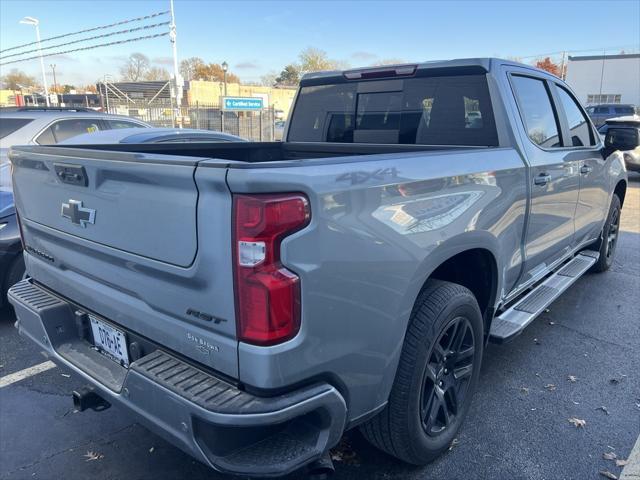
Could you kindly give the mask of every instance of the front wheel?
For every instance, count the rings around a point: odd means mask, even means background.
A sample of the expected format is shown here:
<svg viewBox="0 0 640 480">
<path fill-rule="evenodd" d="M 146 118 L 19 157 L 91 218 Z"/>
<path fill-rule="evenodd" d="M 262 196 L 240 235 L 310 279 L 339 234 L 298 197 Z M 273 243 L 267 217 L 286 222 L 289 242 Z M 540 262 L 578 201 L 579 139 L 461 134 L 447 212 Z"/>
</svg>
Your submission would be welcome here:
<svg viewBox="0 0 640 480">
<path fill-rule="evenodd" d="M 618 196 L 613 194 L 609 212 L 602 231 L 600 244 L 598 261 L 591 267 L 591 271 L 596 273 L 603 272 L 609 269 L 613 263 L 617 247 L 619 232 L 621 208 L 621 202 Z"/>
<path fill-rule="evenodd" d="M 380 449 L 408 463 L 422 465 L 433 460 L 447 449 L 455 437 L 468 411 L 478 380 L 483 349 L 483 321 L 475 296 L 466 288 L 456 284 L 431 279 L 416 302 L 405 338 L 397 373 L 387 406 L 376 416 L 361 426 L 361 430 L 368 441 Z"/>
</svg>

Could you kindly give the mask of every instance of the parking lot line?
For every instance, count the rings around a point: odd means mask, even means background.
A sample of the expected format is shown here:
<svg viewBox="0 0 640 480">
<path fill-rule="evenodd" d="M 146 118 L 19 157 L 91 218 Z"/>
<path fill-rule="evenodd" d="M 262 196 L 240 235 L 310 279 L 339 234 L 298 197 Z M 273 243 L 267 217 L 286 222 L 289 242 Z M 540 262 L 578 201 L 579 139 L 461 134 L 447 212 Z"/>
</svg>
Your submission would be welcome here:
<svg viewBox="0 0 640 480">
<path fill-rule="evenodd" d="M 56 367 L 54 363 L 50 361 L 46 361 L 44 362 L 25 369 L 12 373 L 0 378 L 0 388 L 5 387 L 29 377 Z"/>
</svg>

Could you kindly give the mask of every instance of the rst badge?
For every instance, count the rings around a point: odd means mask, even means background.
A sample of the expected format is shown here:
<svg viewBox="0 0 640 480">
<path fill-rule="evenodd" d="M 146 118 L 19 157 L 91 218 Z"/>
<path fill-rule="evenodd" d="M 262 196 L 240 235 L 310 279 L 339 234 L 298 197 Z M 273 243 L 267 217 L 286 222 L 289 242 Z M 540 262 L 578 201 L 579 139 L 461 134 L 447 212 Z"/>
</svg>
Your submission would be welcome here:
<svg viewBox="0 0 640 480">
<path fill-rule="evenodd" d="M 96 210 L 83 207 L 81 201 L 71 199 L 66 203 L 62 203 L 61 212 L 62 217 L 70 219 L 73 224 L 81 226 L 82 228 L 86 228 L 86 224 L 95 224 L 95 218 Z"/>
</svg>

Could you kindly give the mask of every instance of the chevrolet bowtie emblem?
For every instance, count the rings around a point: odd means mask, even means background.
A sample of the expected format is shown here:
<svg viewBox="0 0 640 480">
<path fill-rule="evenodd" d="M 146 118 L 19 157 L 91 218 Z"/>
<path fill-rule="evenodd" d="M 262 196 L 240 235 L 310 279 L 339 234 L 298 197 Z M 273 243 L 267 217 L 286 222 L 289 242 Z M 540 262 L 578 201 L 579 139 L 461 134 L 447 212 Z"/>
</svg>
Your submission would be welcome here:
<svg viewBox="0 0 640 480">
<path fill-rule="evenodd" d="M 61 214 L 62 217 L 70 219 L 73 224 L 86 228 L 86 224 L 95 224 L 95 217 L 96 209 L 83 208 L 82 201 L 73 200 L 71 199 L 66 203 L 62 203 Z"/>
</svg>

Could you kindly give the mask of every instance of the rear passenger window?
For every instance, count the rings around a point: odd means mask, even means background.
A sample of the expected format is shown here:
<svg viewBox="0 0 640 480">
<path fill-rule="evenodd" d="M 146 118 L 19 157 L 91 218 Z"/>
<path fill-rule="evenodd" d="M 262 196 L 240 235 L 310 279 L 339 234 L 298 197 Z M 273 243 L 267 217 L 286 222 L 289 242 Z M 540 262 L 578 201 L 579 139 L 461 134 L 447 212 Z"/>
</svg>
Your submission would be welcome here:
<svg viewBox="0 0 640 480">
<path fill-rule="evenodd" d="M 529 137 L 534 143 L 542 147 L 549 148 L 560 147 L 561 145 L 557 120 L 555 116 L 550 97 L 545 84 L 542 80 L 521 76 L 513 75 L 512 79 L 515 91 L 519 104 L 520 112 Z"/>
<path fill-rule="evenodd" d="M 37 144 L 46 145 L 54 144 L 75 136 L 85 133 L 91 133 L 100 130 L 98 121 L 93 119 L 83 119 L 79 118 L 75 119 L 62 120 L 55 123 L 41 134 L 36 140 Z"/>
<path fill-rule="evenodd" d="M 108 125 L 112 129 L 137 128 L 143 128 L 143 126 L 137 123 L 120 120 L 107 120 Z"/>
<path fill-rule="evenodd" d="M 571 95 L 562 87 L 558 86 L 557 91 L 565 112 L 569 129 L 569 134 L 570 138 L 565 142 L 565 146 L 574 146 L 574 147 L 595 145 L 590 125 L 586 118 Z"/>
</svg>

